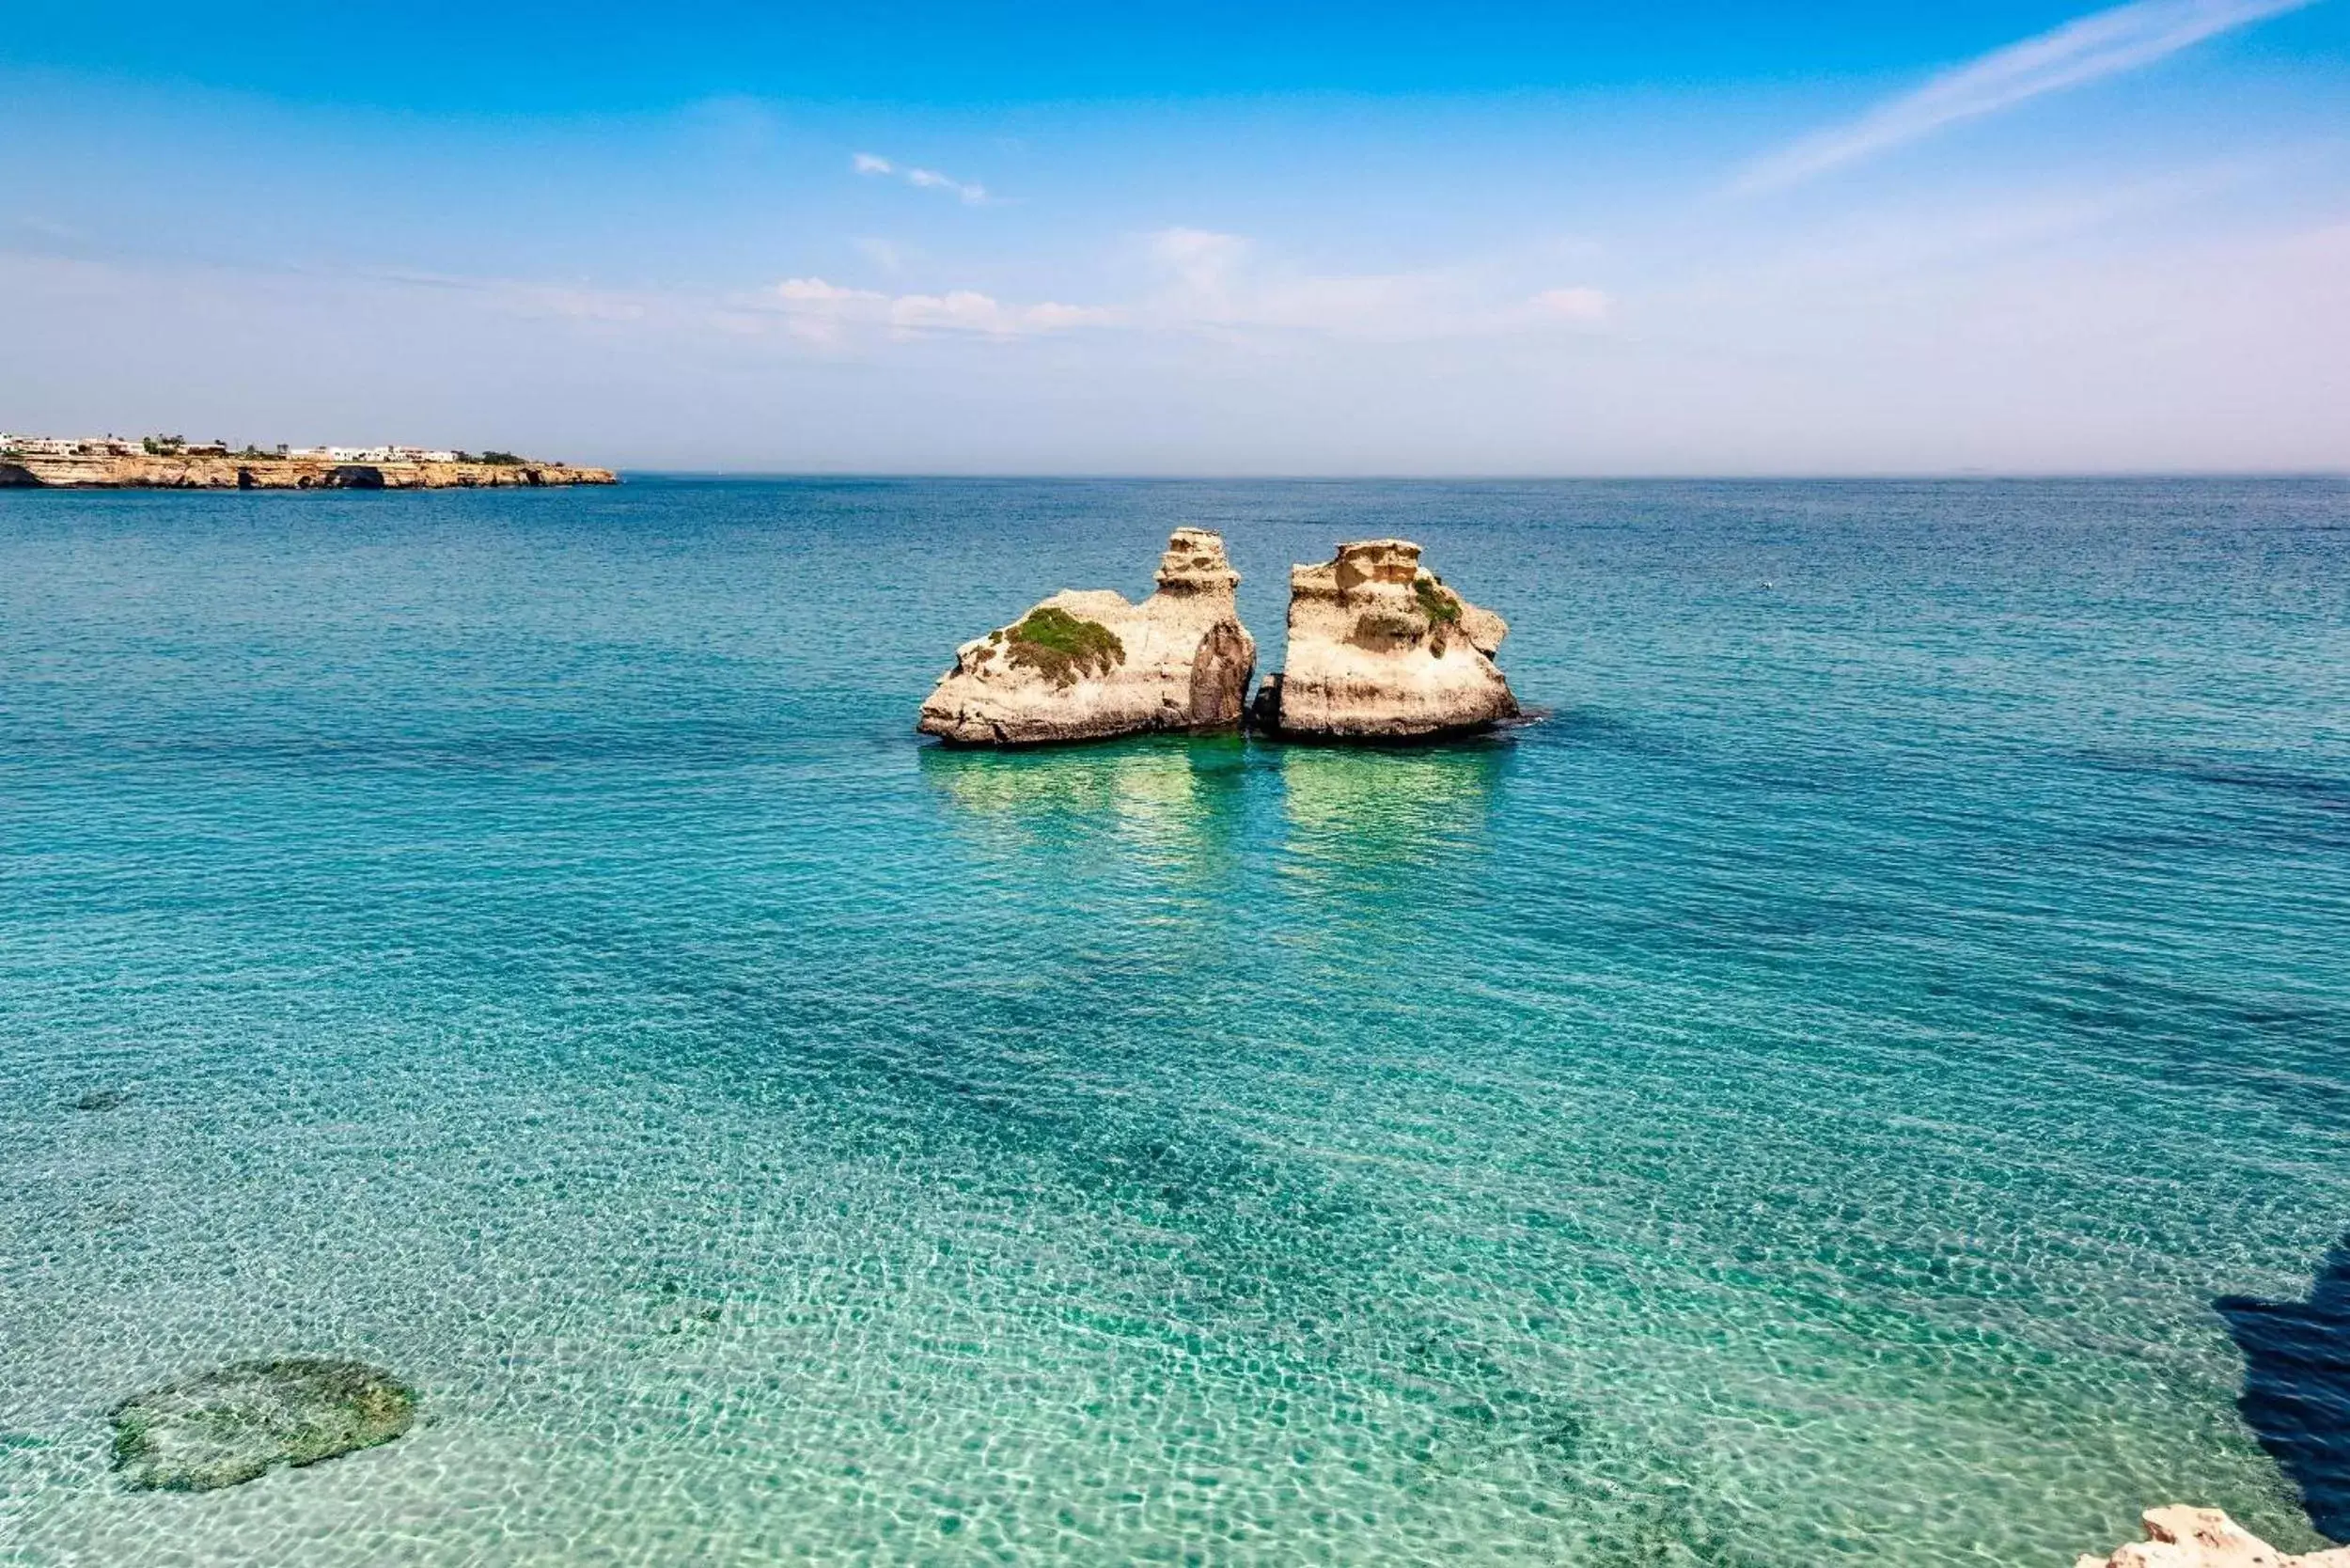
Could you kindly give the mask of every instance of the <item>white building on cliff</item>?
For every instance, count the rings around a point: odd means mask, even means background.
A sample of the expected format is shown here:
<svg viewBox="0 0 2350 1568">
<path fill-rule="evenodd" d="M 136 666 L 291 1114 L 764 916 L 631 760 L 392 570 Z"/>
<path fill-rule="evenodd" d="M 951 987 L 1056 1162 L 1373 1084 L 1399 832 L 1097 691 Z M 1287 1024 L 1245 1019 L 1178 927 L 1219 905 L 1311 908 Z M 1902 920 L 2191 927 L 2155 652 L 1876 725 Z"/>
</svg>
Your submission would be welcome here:
<svg viewBox="0 0 2350 1568">
<path fill-rule="evenodd" d="M 446 449 L 431 449 L 407 446 L 362 447 L 323 447 L 290 448 L 286 455 L 290 458 L 357 463 L 446 463 L 458 461 L 458 452 Z"/>
<path fill-rule="evenodd" d="M 144 447 L 141 441 L 111 435 L 75 438 L 66 438 L 8 433 L 0 433 L 0 450 L 11 450 L 29 456 L 63 458 L 143 455 Z"/>
</svg>

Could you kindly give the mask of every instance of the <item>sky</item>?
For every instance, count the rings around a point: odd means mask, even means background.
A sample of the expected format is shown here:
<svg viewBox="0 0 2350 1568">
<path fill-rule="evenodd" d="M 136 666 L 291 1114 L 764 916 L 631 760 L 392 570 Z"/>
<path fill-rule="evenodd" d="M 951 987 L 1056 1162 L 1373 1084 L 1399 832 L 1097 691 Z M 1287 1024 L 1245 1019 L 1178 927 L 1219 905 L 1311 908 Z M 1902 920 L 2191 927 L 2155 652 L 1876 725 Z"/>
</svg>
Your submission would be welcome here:
<svg viewBox="0 0 2350 1568">
<path fill-rule="evenodd" d="M 742 4 L 172 8 L 0 2 L 0 430 L 501 448 L 640 470 L 1184 475 L 1784 475 L 2350 470 L 2350 0 L 2139 0 L 2124 5 L 1579 5 L 880 4 L 822 9 Z"/>
</svg>

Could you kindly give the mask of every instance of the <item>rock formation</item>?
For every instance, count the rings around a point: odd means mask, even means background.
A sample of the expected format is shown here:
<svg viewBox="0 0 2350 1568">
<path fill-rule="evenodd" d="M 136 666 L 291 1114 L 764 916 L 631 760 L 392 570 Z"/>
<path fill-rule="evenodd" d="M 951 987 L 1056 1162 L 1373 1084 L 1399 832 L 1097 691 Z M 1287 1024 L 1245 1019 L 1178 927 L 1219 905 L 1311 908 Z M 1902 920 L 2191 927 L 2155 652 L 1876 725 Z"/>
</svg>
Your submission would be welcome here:
<svg viewBox="0 0 2350 1568">
<path fill-rule="evenodd" d="M 2075 1568 L 2350 1568 L 2350 1546 L 2298 1556 L 2285 1555 L 2238 1526 L 2223 1512 L 2172 1505 L 2147 1511 L 2141 1518 L 2148 1541 L 2125 1544 L 2107 1557 L 2079 1556 Z"/>
<path fill-rule="evenodd" d="M 178 1382 L 128 1400 L 114 1411 L 114 1466 L 133 1489 L 204 1491 L 254 1480 L 278 1465 L 301 1466 L 394 1440 L 411 1428 L 415 1412 L 415 1393 L 384 1371 L 354 1361 L 292 1358 L 238 1363 Z"/>
<path fill-rule="evenodd" d="M 0 487 L 209 489 L 403 489 L 611 484 L 619 482 L 611 470 L 540 463 L 420 462 L 339 463 L 325 459 L 194 455 L 61 457 L 13 455 L 0 459 Z"/>
<path fill-rule="evenodd" d="M 1019 745 L 1099 738 L 1150 731 L 1207 729 L 1236 725 L 1243 714 L 1255 658 L 1255 644 L 1237 618 L 1234 593 L 1240 577 L 1229 565 L 1220 535 L 1196 528 L 1176 529 L 1160 562 L 1154 593 L 1137 605 L 1110 590 L 1064 590 L 1041 603 L 1017 621 L 965 644 L 921 709 L 917 729 L 959 745 Z"/>
<path fill-rule="evenodd" d="M 1472 605 L 1419 565 L 1420 546 L 1403 541 L 1385 540 L 1343 543 L 1329 563 L 1292 569 L 1286 669 L 1266 679 L 1252 711 L 1252 723 L 1269 732 L 1303 739 L 1423 739 L 1472 731 L 1517 715 L 1518 704 L 1492 657 L 1508 631 L 1500 616 Z"/>
</svg>

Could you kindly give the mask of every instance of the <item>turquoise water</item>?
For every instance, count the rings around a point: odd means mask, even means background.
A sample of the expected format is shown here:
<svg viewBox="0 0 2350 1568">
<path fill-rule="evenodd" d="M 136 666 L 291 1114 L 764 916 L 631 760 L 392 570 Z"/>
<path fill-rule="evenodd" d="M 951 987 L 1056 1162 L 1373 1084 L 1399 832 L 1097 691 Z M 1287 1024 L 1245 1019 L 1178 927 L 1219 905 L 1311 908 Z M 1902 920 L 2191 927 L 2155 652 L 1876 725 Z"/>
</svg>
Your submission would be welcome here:
<svg viewBox="0 0 2350 1568">
<path fill-rule="evenodd" d="M 2214 1298 L 2301 1295 L 2350 1212 L 2350 487 L 2339 482 L 1386 485 L 642 481 L 607 494 L 0 495 L 0 1554 L 23 1563 L 1390 1562 L 2055 1564 L 2132 1535 L 2138 1509 L 2179 1497 L 2219 1504 L 2296 1550 L 2320 1539 L 2233 1404 L 2246 1370 Z M 1066 583 L 1138 591 L 1175 523 L 1225 530 L 1266 668 L 1278 666 L 1284 569 L 1343 538 L 1400 534 L 1514 628 L 1502 663 L 1548 721 L 1490 745 L 1379 754 L 1175 740 L 997 757 L 917 745 L 913 712 L 956 644 Z M 227 1360 L 291 1353 L 365 1357 L 416 1386 L 427 1421 L 388 1447 L 206 1496 L 126 1494 L 106 1471 L 107 1408 L 129 1393 Z"/>
</svg>

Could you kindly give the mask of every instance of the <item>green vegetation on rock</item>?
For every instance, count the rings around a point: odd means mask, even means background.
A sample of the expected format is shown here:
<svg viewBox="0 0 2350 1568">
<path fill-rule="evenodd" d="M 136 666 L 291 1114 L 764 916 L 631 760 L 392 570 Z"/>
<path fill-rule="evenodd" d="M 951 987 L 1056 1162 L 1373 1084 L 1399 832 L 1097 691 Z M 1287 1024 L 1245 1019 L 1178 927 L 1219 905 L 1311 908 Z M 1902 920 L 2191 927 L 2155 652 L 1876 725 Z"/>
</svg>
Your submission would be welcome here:
<svg viewBox="0 0 2350 1568">
<path fill-rule="evenodd" d="M 310 1357 L 237 1363 L 180 1381 L 126 1401 L 114 1411 L 113 1465 L 133 1489 L 204 1491 L 252 1481 L 278 1465 L 305 1466 L 396 1439 L 413 1425 L 416 1396 L 384 1371 L 358 1362 Z"/>
<path fill-rule="evenodd" d="M 1463 614 L 1460 602 L 1447 589 L 1425 572 L 1415 579 L 1415 592 L 1419 604 L 1428 616 L 1432 623 L 1439 627 L 1458 622 Z"/>
<path fill-rule="evenodd" d="M 1051 605 L 1035 609 L 1010 632 L 1008 657 L 1010 663 L 1034 668 L 1060 686 L 1070 686 L 1086 674 L 1105 674 L 1127 658 L 1122 643 L 1107 627 Z"/>
</svg>

